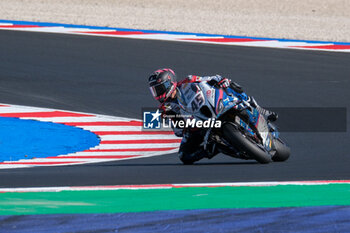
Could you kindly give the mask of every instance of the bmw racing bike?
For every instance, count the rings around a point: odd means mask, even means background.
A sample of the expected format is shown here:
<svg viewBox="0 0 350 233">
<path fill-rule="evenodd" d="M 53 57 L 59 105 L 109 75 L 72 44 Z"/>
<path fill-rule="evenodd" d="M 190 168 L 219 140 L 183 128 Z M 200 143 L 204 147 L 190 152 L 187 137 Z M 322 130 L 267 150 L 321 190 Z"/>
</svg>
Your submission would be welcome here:
<svg viewBox="0 0 350 233">
<path fill-rule="evenodd" d="M 259 110 L 259 108 L 255 101 L 247 101 L 247 95 L 231 86 L 227 88 L 221 88 L 216 85 L 211 85 L 207 82 L 201 82 L 199 83 L 189 83 L 182 86 L 180 90 L 181 94 L 179 100 L 180 109 L 183 114 L 187 114 L 193 118 L 200 121 L 205 121 L 210 120 L 221 121 L 221 127 L 210 127 L 206 130 L 203 144 L 209 155 L 213 154 L 214 150 L 236 158 L 251 160 L 255 160 L 263 164 L 275 161 L 276 162 L 284 161 L 288 159 L 290 155 L 290 149 L 280 137 L 276 126 L 270 122 Z"/>
</svg>

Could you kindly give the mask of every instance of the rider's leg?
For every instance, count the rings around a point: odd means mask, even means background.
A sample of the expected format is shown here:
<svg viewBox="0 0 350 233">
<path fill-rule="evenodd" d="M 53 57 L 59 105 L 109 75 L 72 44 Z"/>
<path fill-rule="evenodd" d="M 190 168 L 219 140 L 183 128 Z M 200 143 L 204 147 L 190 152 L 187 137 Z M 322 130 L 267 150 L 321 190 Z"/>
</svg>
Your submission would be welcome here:
<svg viewBox="0 0 350 233">
<path fill-rule="evenodd" d="M 266 117 L 268 121 L 273 122 L 277 120 L 278 119 L 278 115 L 277 113 L 266 109 L 259 106 L 254 98 L 255 97 L 250 96 L 248 101 L 250 104 L 251 105 L 256 108 L 259 112 L 260 113 Z"/>
<path fill-rule="evenodd" d="M 180 146 L 179 153 L 179 157 L 181 161 L 185 164 L 192 164 L 197 161 L 203 158 L 208 156 L 208 154 L 201 145 L 203 141 L 204 137 L 200 131 L 201 130 L 197 130 L 197 131 L 185 133 Z"/>
</svg>

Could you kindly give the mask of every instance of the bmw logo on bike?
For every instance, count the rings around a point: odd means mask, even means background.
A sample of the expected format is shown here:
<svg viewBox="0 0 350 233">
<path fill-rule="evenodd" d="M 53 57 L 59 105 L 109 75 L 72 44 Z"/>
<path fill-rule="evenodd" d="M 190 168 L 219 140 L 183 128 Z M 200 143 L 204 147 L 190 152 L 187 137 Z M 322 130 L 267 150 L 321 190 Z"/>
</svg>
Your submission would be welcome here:
<svg viewBox="0 0 350 233">
<path fill-rule="evenodd" d="M 158 109 L 157 111 L 144 111 L 143 114 L 143 128 L 146 129 L 160 129 L 161 127 L 161 120 L 160 118 L 161 114 Z"/>
</svg>

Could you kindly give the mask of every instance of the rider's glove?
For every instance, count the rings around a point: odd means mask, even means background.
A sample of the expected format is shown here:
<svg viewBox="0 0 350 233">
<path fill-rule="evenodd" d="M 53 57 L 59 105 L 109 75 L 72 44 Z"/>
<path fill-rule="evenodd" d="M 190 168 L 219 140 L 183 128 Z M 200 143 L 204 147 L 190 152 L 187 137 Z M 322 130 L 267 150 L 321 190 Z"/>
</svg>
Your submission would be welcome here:
<svg viewBox="0 0 350 233">
<path fill-rule="evenodd" d="M 222 78 L 222 80 L 218 82 L 218 85 L 222 88 L 228 88 L 230 86 L 231 80 L 226 78 Z"/>
<path fill-rule="evenodd" d="M 160 105 L 159 108 L 161 115 L 162 118 L 166 118 L 165 117 L 168 113 L 169 112 L 172 110 L 171 105 L 168 103 L 164 103 Z"/>
<path fill-rule="evenodd" d="M 217 84 L 218 86 L 222 88 L 226 88 L 230 86 L 231 80 L 226 78 L 221 77 L 223 76 L 218 75 L 214 76 L 213 76 L 211 80 L 208 82 L 212 84 Z"/>
</svg>

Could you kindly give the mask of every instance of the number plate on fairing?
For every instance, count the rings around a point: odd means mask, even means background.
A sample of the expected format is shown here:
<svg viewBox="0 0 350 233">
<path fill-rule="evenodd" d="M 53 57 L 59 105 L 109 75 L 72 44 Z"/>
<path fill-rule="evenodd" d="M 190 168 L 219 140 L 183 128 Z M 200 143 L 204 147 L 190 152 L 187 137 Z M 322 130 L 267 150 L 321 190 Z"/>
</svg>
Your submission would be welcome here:
<svg viewBox="0 0 350 233">
<path fill-rule="evenodd" d="M 179 99 L 182 106 L 186 111 L 193 112 L 193 113 L 198 111 L 202 105 L 206 103 L 205 102 L 204 96 L 200 88 L 197 84 L 191 83 L 187 83 L 189 84 L 184 84 L 181 89 L 181 93 L 182 93 L 181 99 Z"/>
</svg>

